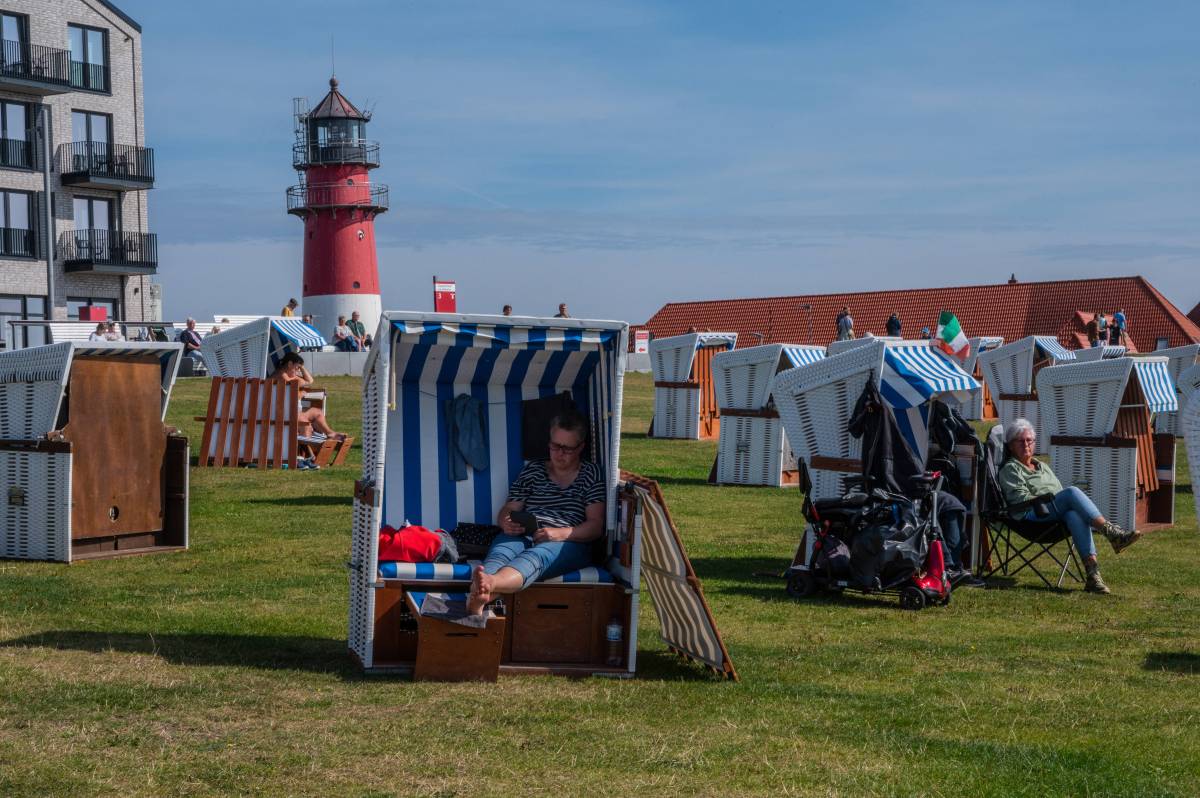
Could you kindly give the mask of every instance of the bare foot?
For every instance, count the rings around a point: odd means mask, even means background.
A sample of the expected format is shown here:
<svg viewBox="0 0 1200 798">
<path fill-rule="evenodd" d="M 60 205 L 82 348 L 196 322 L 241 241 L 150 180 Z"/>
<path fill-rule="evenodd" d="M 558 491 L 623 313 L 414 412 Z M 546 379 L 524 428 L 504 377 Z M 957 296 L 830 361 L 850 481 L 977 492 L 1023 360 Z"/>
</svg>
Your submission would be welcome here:
<svg viewBox="0 0 1200 798">
<path fill-rule="evenodd" d="M 483 566 L 476 566 L 472 574 L 470 591 L 466 603 L 467 610 L 470 614 L 481 615 L 485 607 L 492 599 L 493 576 L 484 572 Z"/>
</svg>

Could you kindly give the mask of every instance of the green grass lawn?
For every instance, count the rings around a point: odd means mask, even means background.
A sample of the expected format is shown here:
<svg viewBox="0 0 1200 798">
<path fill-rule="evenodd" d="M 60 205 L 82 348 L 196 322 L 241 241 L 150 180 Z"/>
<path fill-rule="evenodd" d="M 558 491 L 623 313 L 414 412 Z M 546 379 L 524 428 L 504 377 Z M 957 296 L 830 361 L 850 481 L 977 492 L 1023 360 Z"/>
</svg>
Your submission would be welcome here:
<svg viewBox="0 0 1200 798">
<path fill-rule="evenodd" d="M 1100 552 L 1111 597 L 1042 590 L 1031 576 L 1009 589 L 957 591 L 950 607 L 903 613 L 892 598 L 788 599 L 781 581 L 755 574 L 781 570 L 798 542 L 800 498 L 795 491 L 707 487 L 715 443 L 647 440 L 652 391 L 646 374 L 627 379 L 622 467 L 659 479 L 743 682 L 724 683 L 666 653 L 644 591 L 637 680 L 505 677 L 496 685 L 441 685 L 359 675 L 345 652 L 350 498 L 358 466 L 313 472 L 193 469 L 190 552 L 74 565 L 0 562 L 0 796 L 31 795 L 707 795 L 1156 796 L 1200 794 L 1200 601 L 1197 528 L 1186 464 L 1181 463 L 1176 528 L 1154 533 L 1119 557 Z M 169 418 L 198 443 L 208 383 L 185 379 L 177 386 Z M 358 380 L 328 379 L 334 423 L 356 435 L 359 412 Z"/>
</svg>

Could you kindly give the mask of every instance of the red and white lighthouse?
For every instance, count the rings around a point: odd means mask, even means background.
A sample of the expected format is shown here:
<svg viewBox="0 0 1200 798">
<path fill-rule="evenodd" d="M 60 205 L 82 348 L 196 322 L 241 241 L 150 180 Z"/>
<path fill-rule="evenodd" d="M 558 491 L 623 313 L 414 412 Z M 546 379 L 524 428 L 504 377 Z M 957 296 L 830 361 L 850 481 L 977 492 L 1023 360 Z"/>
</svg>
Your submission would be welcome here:
<svg viewBox="0 0 1200 798">
<path fill-rule="evenodd" d="M 313 315 L 315 326 L 328 337 L 342 315 L 348 319 L 357 310 L 368 332 L 373 334 L 382 314 L 374 226 L 374 217 L 388 209 L 388 186 L 370 183 L 368 171 L 379 166 L 379 143 L 365 139 L 365 127 L 371 116 L 360 111 L 339 92 L 337 78 L 330 78 L 328 94 L 309 112 L 299 100 L 296 109 L 296 142 L 293 149 L 293 166 L 300 174 L 301 183 L 287 190 L 288 211 L 304 220 L 303 283 L 303 313 Z"/>
</svg>

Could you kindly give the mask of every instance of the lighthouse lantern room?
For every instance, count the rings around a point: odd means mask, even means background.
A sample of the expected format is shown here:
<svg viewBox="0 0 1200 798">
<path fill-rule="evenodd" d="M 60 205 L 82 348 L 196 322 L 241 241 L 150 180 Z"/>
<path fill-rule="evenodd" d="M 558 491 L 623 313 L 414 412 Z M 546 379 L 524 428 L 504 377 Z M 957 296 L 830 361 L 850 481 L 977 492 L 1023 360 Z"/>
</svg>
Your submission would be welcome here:
<svg viewBox="0 0 1200 798">
<path fill-rule="evenodd" d="M 374 217 L 388 209 L 388 186 L 370 183 L 368 171 L 379 166 L 379 143 L 365 139 L 365 127 L 371 116 L 357 109 L 338 89 L 337 78 L 331 78 L 329 93 L 310 111 L 302 99 L 296 100 L 293 166 L 300 174 L 300 183 L 287 190 L 288 211 L 304 220 L 303 281 L 303 313 L 312 314 L 319 330 L 329 336 L 341 316 L 349 318 L 356 310 L 367 330 L 373 333 L 381 313 L 381 304 L 374 227 Z"/>
</svg>

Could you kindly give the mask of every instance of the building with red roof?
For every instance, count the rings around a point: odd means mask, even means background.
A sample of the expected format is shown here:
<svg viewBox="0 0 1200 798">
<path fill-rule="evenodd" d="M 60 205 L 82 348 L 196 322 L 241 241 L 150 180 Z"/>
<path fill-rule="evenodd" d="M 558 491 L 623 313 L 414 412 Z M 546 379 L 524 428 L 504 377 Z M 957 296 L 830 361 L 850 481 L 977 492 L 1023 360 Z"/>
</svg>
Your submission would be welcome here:
<svg viewBox="0 0 1200 798">
<path fill-rule="evenodd" d="M 1200 303 L 1199 303 L 1187 314 L 1189 319 L 1198 326 L 1200 326 Z"/>
<path fill-rule="evenodd" d="M 942 309 L 954 312 L 967 336 L 1002 336 L 1008 343 L 1032 334 L 1054 335 L 1070 349 L 1087 346 L 1085 325 L 1097 310 L 1109 316 L 1121 308 L 1127 317 L 1128 345 L 1137 352 L 1200 342 L 1200 327 L 1141 276 L 1022 283 L 1013 277 L 1007 283 L 936 288 L 666 303 L 644 326 L 656 338 L 686 333 L 689 329 L 737 332 L 739 347 L 768 343 L 810 343 L 825 346 L 836 337 L 835 319 L 841 308 L 848 306 L 858 334 L 885 335 L 886 320 L 895 311 L 902 321 L 905 338 L 918 338 L 924 326 L 934 332 Z"/>
</svg>

